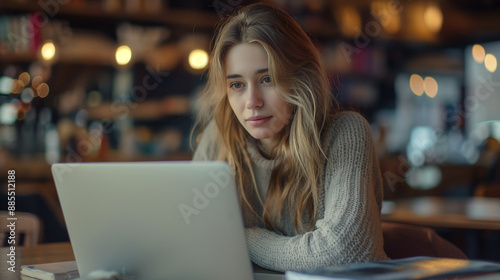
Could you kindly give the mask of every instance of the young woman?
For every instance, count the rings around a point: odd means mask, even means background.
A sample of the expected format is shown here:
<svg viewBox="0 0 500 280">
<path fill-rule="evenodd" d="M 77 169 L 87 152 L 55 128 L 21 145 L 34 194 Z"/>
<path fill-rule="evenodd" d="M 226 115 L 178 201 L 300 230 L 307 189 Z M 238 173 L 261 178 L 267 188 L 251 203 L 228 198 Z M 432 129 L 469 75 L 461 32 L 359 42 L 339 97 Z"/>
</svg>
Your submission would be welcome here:
<svg viewBox="0 0 500 280">
<path fill-rule="evenodd" d="M 383 194 L 381 178 L 369 124 L 359 114 L 339 112 L 333 99 L 318 50 L 298 24 L 286 13 L 269 5 L 255 4 L 242 8 L 219 28 L 212 50 L 206 89 L 202 97 L 203 107 L 198 121 L 209 120 L 192 160 L 226 160 L 232 168 L 237 186 L 246 228 L 246 235 L 251 260 L 260 266 L 277 271 L 309 269 L 337 264 L 388 259 L 384 253 L 380 219 L 380 211 Z"/>
</svg>

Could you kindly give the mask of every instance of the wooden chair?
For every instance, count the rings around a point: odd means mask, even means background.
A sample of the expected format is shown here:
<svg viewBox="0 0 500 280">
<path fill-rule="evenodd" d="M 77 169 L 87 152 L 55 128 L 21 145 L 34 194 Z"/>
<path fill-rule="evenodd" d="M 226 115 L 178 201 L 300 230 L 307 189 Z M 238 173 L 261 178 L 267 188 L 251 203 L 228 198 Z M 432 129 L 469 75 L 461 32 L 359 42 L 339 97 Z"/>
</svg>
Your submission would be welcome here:
<svg viewBox="0 0 500 280">
<path fill-rule="evenodd" d="M 424 227 L 402 224 L 386 222 L 382 222 L 382 227 L 384 242 L 384 250 L 389 258 L 394 259 L 404 258 L 418 256 L 425 256 L 445 258 L 468 259 L 466 255 L 457 247 L 437 234 L 433 229 Z"/>
<path fill-rule="evenodd" d="M 34 246 L 39 243 L 40 233 L 40 222 L 39 218 L 35 215 L 30 213 L 16 211 L 14 216 L 10 216 L 8 211 L 0 211 L 0 220 L 2 221 L 2 225 L 0 229 L 1 244 L 6 244 L 6 239 L 8 239 L 11 233 L 11 229 L 7 226 L 11 222 L 15 222 L 15 226 L 16 246 Z M 20 238 L 22 234 L 24 237 L 22 244 L 20 244 Z M 8 218 L 17 218 L 17 220 L 8 220 Z"/>
</svg>

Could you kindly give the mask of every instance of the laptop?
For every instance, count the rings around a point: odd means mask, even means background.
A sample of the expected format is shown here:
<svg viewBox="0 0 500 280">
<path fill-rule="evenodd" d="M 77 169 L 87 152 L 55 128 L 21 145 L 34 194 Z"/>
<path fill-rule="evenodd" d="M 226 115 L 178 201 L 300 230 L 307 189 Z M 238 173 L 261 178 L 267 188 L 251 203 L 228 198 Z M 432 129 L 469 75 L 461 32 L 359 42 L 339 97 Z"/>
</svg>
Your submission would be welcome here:
<svg viewBox="0 0 500 280">
<path fill-rule="evenodd" d="M 123 274 L 132 276 L 137 280 L 176 279 L 195 279 L 214 280 L 235 279 L 248 280 L 252 279 L 267 280 L 284 279 L 284 275 L 261 270 L 253 272 L 247 249 L 242 218 L 233 177 L 229 166 L 224 162 L 176 162 L 86 163 L 58 163 L 52 165 L 52 172 L 79 272 L 82 277 L 96 270 L 116 271 Z"/>
</svg>

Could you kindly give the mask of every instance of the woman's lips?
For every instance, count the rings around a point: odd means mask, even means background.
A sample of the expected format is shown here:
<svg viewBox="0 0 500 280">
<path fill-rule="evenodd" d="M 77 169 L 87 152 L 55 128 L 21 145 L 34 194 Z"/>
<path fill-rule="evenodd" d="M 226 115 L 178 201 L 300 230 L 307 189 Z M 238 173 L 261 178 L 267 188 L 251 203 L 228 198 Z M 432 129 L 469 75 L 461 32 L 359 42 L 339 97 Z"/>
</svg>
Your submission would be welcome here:
<svg viewBox="0 0 500 280">
<path fill-rule="evenodd" d="M 267 122 L 271 119 L 272 116 L 263 117 L 259 116 L 254 116 L 256 117 L 251 117 L 247 119 L 247 121 L 250 125 L 254 126 L 258 126 L 263 124 Z"/>
</svg>

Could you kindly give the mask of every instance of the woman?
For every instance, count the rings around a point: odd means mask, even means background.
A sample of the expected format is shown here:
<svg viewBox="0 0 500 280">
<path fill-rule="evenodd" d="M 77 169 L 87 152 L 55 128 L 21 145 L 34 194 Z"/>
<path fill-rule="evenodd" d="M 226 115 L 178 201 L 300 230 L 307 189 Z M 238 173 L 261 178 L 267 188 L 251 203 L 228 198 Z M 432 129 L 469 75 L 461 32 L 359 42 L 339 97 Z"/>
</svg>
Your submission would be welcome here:
<svg viewBox="0 0 500 280">
<path fill-rule="evenodd" d="M 381 202 L 383 197 L 381 178 L 369 125 L 359 114 L 339 112 L 333 99 L 318 50 L 297 23 L 282 10 L 263 4 L 254 4 L 241 9 L 220 27 L 213 46 L 206 89 L 202 97 L 203 106 L 198 120 L 211 120 L 206 127 L 192 160 L 226 160 L 232 168 L 237 186 L 246 228 L 246 235 L 251 260 L 260 266 L 277 271 L 311 269 L 335 264 L 388 259 L 384 253 L 380 219 Z"/>
</svg>

